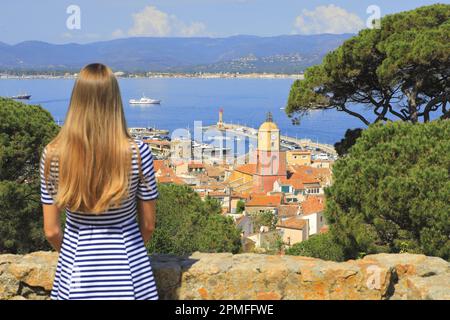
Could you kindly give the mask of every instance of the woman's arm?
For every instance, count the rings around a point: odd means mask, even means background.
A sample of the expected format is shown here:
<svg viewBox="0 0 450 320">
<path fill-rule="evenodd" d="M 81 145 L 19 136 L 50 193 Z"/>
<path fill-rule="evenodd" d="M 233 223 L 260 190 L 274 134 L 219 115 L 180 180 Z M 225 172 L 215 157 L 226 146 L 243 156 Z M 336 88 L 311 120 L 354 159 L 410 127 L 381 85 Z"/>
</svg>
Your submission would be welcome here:
<svg viewBox="0 0 450 320">
<path fill-rule="evenodd" d="M 143 238 L 145 244 L 150 240 L 153 233 L 155 229 L 156 217 L 156 200 L 144 201 L 138 199 L 138 215 L 140 231 Z"/>
<path fill-rule="evenodd" d="M 63 235 L 61 227 L 60 210 L 55 205 L 51 205 L 43 204 L 44 224 L 44 232 L 46 237 L 48 241 L 51 245 L 58 253 L 60 252 L 63 238 Z"/>
</svg>

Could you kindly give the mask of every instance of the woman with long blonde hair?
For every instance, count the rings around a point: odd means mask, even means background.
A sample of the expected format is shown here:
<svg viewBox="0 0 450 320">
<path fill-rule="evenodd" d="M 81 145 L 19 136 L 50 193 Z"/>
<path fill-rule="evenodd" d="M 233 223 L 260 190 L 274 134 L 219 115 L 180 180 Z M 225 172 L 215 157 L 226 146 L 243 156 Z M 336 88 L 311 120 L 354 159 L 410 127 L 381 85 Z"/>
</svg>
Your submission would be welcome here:
<svg viewBox="0 0 450 320">
<path fill-rule="evenodd" d="M 51 299 L 159 299 L 149 257 L 144 244 L 151 238 L 155 225 L 155 201 L 158 195 L 154 172 L 152 155 L 147 145 L 132 138 L 128 132 L 118 83 L 110 68 L 97 63 L 88 65 L 81 70 L 74 86 L 66 119 L 58 135 L 44 149 L 41 160 L 41 200 L 43 204 L 45 236 L 59 254 Z M 61 209 L 66 211 L 66 219 L 64 233 L 61 228 Z"/>
</svg>

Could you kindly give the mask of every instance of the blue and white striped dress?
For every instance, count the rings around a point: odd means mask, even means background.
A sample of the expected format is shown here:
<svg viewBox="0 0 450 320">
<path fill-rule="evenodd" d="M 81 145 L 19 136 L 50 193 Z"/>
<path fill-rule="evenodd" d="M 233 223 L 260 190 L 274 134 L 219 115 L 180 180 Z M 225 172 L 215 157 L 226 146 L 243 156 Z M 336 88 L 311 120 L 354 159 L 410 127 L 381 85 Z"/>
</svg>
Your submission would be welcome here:
<svg viewBox="0 0 450 320">
<path fill-rule="evenodd" d="M 66 209 L 66 223 L 61 251 L 58 259 L 51 297 L 53 299 L 113 299 L 158 300 L 158 294 L 150 259 L 145 248 L 136 218 L 137 212 L 137 199 L 144 200 L 152 200 L 158 198 L 152 155 L 148 146 L 140 141 L 135 140 L 141 156 L 142 172 L 147 183 L 142 183 L 139 179 L 138 164 L 136 151 L 133 147 L 132 166 L 132 178 L 129 197 L 123 201 L 121 206 L 98 215 L 73 212 Z M 46 187 L 43 173 L 46 150 L 43 151 L 40 170 L 41 178 L 41 203 L 46 204 L 53 204 L 53 197 L 56 187 L 52 186 Z M 58 168 L 57 162 L 53 161 L 50 174 L 57 180 Z"/>
</svg>

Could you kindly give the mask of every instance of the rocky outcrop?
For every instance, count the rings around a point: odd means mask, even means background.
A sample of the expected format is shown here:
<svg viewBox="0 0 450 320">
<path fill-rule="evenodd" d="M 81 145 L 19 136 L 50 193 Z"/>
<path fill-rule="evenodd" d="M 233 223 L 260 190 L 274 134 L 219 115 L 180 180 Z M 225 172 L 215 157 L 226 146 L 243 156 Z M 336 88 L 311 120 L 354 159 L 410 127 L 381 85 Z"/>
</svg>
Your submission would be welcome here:
<svg viewBox="0 0 450 320">
<path fill-rule="evenodd" d="M 207 253 L 195 253 L 188 257 L 179 257 L 167 255 L 156 255 L 151 257 L 161 299 L 321 299 L 443 299 L 450 300 L 450 278 L 449 263 L 439 258 L 410 254 L 384 254 L 370 255 L 360 260 L 355 260 L 339 263 L 304 257 L 253 254 Z M 0 255 L 0 299 L 48 299 L 52 284 L 57 258 L 57 253 L 37 252 L 26 255 Z"/>
</svg>

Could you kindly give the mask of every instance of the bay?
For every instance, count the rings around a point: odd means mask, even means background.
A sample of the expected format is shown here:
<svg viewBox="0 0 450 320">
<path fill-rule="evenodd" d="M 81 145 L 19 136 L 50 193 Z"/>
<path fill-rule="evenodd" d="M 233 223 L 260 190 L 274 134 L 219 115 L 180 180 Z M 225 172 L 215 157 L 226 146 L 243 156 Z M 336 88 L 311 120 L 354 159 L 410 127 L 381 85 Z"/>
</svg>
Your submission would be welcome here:
<svg viewBox="0 0 450 320">
<path fill-rule="evenodd" d="M 347 114 L 333 110 L 312 112 L 301 120 L 300 125 L 294 125 L 283 109 L 285 107 L 293 79 L 258 79 L 224 78 L 211 79 L 195 78 L 121 78 L 119 80 L 127 121 L 130 127 L 150 126 L 173 131 L 177 129 L 194 128 L 194 121 L 201 121 L 204 126 L 215 124 L 218 120 L 218 113 L 221 107 L 224 111 L 224 121 L 228 123 L 237 123 L 256 128 L 265 120 L 267 112 L 272 112 L 274 120 L 280 128 L 282 134 L 294 137 L 311 139 L 315 142 L 333 144 L 341 139 L 348 128 L 365 127 L 361 121 Z M 1 79 L 0 84 L 0 96 L 10 96 L 25 92 L 32 95 L 31 100 L 25 103 L 41 105 L 51 113 L 56 121 L 63 122 L 68 108 L 71 93 L 74 83 L 74 79 Z M 149 97 L 162 100 L 161 105 L 139 106 L 133 106 L 128 104 L 129 99 L 135 98 L 139 99 L 143 94 Z"/>
</svg>

